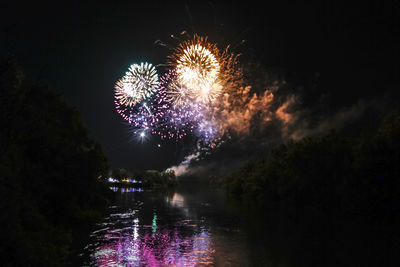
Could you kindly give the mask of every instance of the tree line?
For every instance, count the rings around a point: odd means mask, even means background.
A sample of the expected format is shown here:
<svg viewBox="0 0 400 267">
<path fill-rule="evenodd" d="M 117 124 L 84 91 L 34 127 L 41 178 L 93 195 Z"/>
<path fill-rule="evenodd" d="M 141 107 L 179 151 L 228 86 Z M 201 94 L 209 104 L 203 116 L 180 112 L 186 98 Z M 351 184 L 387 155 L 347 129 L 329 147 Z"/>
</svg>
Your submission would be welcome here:
<svg viewBox="0 0 400 267">
<path fill-rule="evenodd" d="M 64 99 L 46 86 L 24 84 L 22 68 L 11 59 L 0 59 L 0 185 L 1 207 L 0 218 L 2 229 L 0 237 L 0 250 L 3 266 L 63 266 L 72 252 L 73 244 L 84 228 L 89 226 L 101 216 L 103 207 L 107 204 L 110 192 L 99 179 L 108 169 L 107 161 L 100 144 L 90 138 L 77 110 L 69 105 Z"/>
<path fill-rule="evenodd" d="M 239 169 L 221 178 L 214 179 L 213 183 L 222 184 L 235 197 L 250 197 L 260 203 L 277 203 L 294 207 L 311 207 L 323 210 L 357 213 L 391 213 L 400 211 L 400 111 L 394 111 L 383 120 L 379 128 L 370 133 L 361 134 L 357 136 L 348 136 L 332 131 L 328 134 L 309 137 L 297 142 L 290 141 L 275 148 L 265 157 L 258 160 L 249 162 Z"/>
</svg>

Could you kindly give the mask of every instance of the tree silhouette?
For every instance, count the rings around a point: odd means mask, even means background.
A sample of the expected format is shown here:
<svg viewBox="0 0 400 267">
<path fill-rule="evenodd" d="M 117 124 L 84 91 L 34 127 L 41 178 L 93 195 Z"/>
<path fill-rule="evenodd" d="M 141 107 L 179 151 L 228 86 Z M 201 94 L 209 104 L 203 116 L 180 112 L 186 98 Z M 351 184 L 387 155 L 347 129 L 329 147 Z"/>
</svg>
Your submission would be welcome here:
<svg viewBox="0 0 400 267">
<path fill-rule="evenodd" d="M 400 209 L 400 170 L 398 162 L 400 162 L 400 112 L 395 112 L 386 117 L 381 126 L 375 133 L 368 136 L 350 137 L 345 137 L 333 131 L 325 135 L 306 138 L 298 142 L 291 142 L 280 146 L 271 151 L 268 157 L 255 162 L 250 162 L 235 172 L 224 178 L 224 182 L 230 192 L 236 196 L 251 196 L 261 201 L 282 203 L 300 207 L 310 206 L 324 209 L 357 212 L 389 213 Z"/>
<path fill-rule="evenodd" d="M 2 59 L 0 63 L 0 127 L 0 194 L 5 198 L 1 203 L 1 223 L 3 230 L 0 249 L 3 265 L 63 266 L 69 254 L 72 241 L 85 226 L 90 225 L 101 213 L 101 209 L 107 202 L 107 190 L 97 177 L 107 172 L 107 162 L 100 145 L 91 139 L 76 110 L 68 105 L 63 98 L 44 86 L 28 86 L 23 84 L 21 68 L 10 59 Z"/>
</svg>

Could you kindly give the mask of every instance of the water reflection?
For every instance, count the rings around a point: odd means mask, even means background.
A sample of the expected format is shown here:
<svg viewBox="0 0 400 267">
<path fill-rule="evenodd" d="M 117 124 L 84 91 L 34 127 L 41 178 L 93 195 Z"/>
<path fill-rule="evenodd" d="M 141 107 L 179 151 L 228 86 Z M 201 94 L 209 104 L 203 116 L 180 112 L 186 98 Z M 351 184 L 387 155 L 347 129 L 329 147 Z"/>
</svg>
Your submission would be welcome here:
<svg viewBox="0 0 400 267">
<path fill-rule="evenodd" d="M 165 198 L 165 200 L 168 204 L 168 205 L 172 207 L 179 208 L 182 213 L 187 217 L 191 216 L 190 215 L 189 212 L 189 208 L 185 205 L 184 198 L 183 196 L 178 193 L 175 192 L 172 196 L 172 197 L 167 195 Z"/>
<path fill-rule="evenodd" d="M 167 195 L 165 199 L 168 204 L 175 207 L 183 208 L 184 206 L 184 197 L 181 195 L 175 192 L 172 197 L 168 196 Z"/>
<path fill-rule="evenodd" d="M 99 266 L 196 266 L 203 264 L 207 265 L 213 262 L 213 251 L 210 238 L 210 235 L 202 221 L 197 221 L 185 217 L 184 202 L 184 197 L 176 193 L 171 197 L 164 198 L 164 202 L 165 208 L 173 208 L 170 212 L 177 213 L 173 217 L 178 219 L 173 221 L 168 221 L 171 217 L 171 213 L 167 216 L 155 208 L 162 209 L 159 205 L 155 207 L 151 205 L 145 205 L 134 196 L 127 200 L 132 202 L 129 208 L 125 208 L 121 211 L 119 205 L 112 207 L 113 212 L 100 224 L 96 230 L 92 232 L 90 245 L 85 248 L 86 254 L 90 255 L 87 264 Z M 139 190 L 128 190 L 122 189 L 115 192 L 135 194 L 139 194 Z M 150 217 L 147 208 L 153 209 Z M 183 217 L 179 215 L 183 210 Z M 126 201 L 126 199 L 120 199 Z"/>
<path fill-rule="evenodd" d="M 400 260 L 398 254 L 400 247 L 400 224 L 370 224 L 365 222 L 365 218 L 338 218 L 334 215 L 316 213 L 312 210 L 288 210 L 276 207 L 270 207 L 263 210 L 255 207 L 252 202 L 228 200 L 221 193 L 215 194 L 206 190 L 181 190 L 171 193 L 159 193 L 117 188 L 115 193 L 117 197 L 116 202 L 110 209 L 108 214 L 92 233 L 79 263 L 72 266 L 200 266 L 204 265 L 223 266 L 399 266 Z"/>
<path fill-rule="evenodd" d="M 141 188 L 125 187 L 120 188 L 118 187 L 108 187 L 114 192 L 120 191 L 122 193 L 138 192 L 142 192 L 142 189 Z"/>
</svg>

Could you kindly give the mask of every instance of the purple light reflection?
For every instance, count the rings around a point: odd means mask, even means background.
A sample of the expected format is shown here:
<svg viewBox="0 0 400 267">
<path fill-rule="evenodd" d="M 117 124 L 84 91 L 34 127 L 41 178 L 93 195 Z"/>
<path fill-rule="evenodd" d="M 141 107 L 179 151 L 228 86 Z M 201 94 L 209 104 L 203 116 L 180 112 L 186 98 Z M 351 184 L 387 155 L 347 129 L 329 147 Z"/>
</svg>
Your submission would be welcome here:
<svg viewBox="0 0 400 267">
<path fill-rule="evenodd" d="M 180 222 L 170 227 L 161 229 L 152 234 L 152 228 L 148 225 L 140 225 L 138 218 L 133 218 L 136 213 L 130 213 L 129 216 L 124 213 L 116 214 L 110 217 L 119 218 L 118 229 L 111 227 L 104 228 L 104 231 L 97 231 L 95 236 L 96 240 L 91 248 L 91 263 L 96 266 L 168 266 L 172 265 L 179 266 L 195 266 L 199 264 L 209 264 L 213 262 L 213 252 L 209 235 L 206 230 L 196 224 L 189 224 Z M 122 228 L 119 224 L 130 224 L 130 226 Z"/>
<path fill-rule="evenodd" d="M 135 240 L 135 235 L 129 234 L 124 234 L 119 237 L 108 236 L 108 240 L 98 247 L 93 255 L 93 259 L 96 266 L 109 266 L 114 264 L 128 266 L 138 266 L 142 264 L 146 266 L 163 266 L 167 265 L 184 266 L 194 266 L 197 264 L 206 264 L 212 262 L 212 251 L 210 248 L 210 241 L 207 232 L 201 232 L 193 236 L 185 237 L 180 236 L 176 228 L 173 232 L 167 230 L 153 234 L 148 232 Z"/>
<path fill-rule="evenodd" d="M 121 193 L 127 193 L 138 192 L 142 192 L 142 189 L 141 188 L 137 188 L 129 187 L 128 188 L 122 187 L 121 188 L 117 187 L 109 187 L 113 192 L 117 192 L 119 189 Z"/>
</svg>

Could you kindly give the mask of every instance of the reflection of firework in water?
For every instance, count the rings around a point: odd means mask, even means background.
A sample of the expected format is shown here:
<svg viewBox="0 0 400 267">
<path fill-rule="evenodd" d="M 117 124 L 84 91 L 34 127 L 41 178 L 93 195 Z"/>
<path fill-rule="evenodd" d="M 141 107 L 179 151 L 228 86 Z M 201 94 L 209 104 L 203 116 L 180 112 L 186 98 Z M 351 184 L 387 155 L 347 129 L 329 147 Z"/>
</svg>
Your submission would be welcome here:
<svg viewBox="0 0 400 267">
<path fill-rule="evenodd" d="M 210 235 L 202 222 L 189 219 L 175 222 L 173 226 L 159 224 L 157 218 L 157 213 L 153 214 L 152 224 L 148 225 L 144 224 L 145 219 L 139 216 L 146 214 L 141 210 L 128 210 L 122 213 L 113 213 L 104 220 L 99 229 L 93 232 L 90 237 L 92 242 L 85 249 L 85 253 L 90 255 L 89 261 L 86 265 L 95 266 L 200 266 L 212 264 L 215 252 L 212 246 Z M 172 199 L 166 199 L 173 208 L 180 208 L 185 198 L 175 193 Z M 121 190 L 121 193 L 127 193 Z"/>
</svg>

